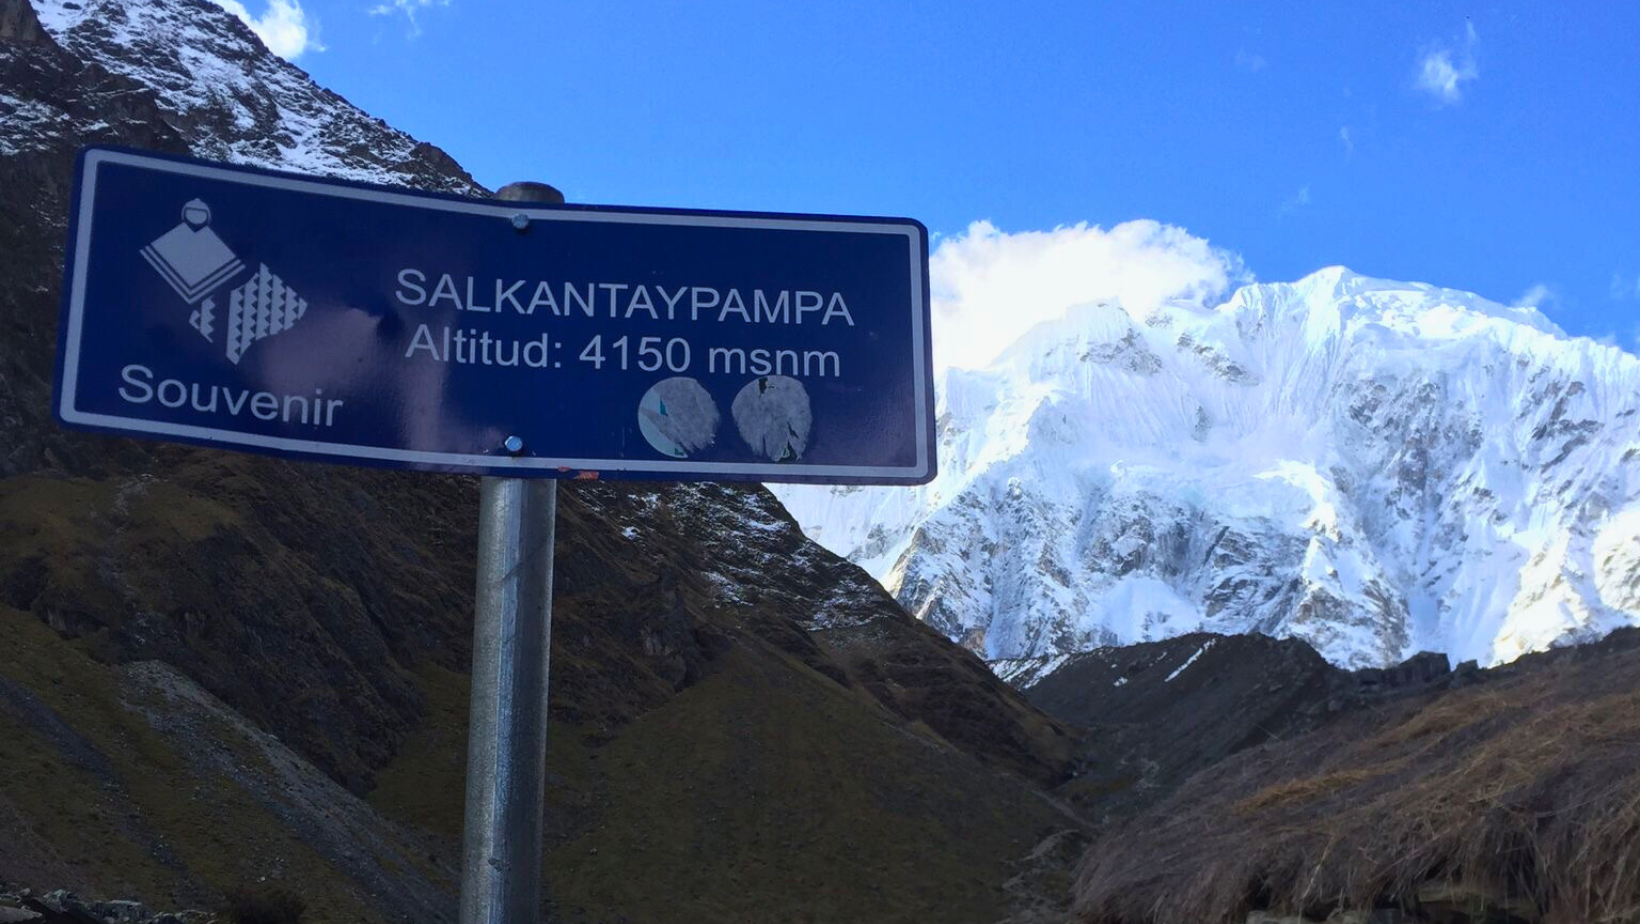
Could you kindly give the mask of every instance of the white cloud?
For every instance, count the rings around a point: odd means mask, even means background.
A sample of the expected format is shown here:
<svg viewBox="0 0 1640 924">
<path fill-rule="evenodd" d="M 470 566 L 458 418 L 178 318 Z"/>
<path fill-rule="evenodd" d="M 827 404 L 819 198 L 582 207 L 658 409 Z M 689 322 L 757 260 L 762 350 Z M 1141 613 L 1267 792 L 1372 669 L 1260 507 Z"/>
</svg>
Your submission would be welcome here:
<svg viewBox="0 0 1640 924">
<path fill-rule="evenodd" d="M 218 5 L 233 14 L 252 30 L 273 53 L 288 60 L 294 60 L 306 51 L 325 51 L 319 40 L 317 24 L 301 6 L 299 0 L 268 0 L 267 8 L 260 17 L 254 17 L 240 0 L 214 0 Z"/>
<path fill-rule="evenodd" d="M 1513 304 L 1517 307 L 1526 307 L 1542 309 L 1559 300 L 1558 295 L 1550 287 L 1543 283 L 1536 283 L 1514 300 Z"/>
<path fill-rule="evenodd" d="M 1082 223 L 1045 232 L 1004 233 L 987 221 L 973 222 L 963 234 L 943 239 L 931 256 L 935 361 L 937 368 L 983 366 L 1037 323 L 1060 317 L 1068 306 L 1114 298 L 1138 318 L 1171 299 L 1183 299 L 1206 303 L 1247 278 L 1239 257 L 1177 227 L 1139 219 L 1106 229 Z"/>
<path fill-rule="evenodd" d="M 1355 146 L 1349 126 L 1341 126 L 1339 130 L 1339 138 L 1345 149 L 1347 154 L 1353 154 Z"/>
<path fill-rule="evenodd" d="M 1418 88 L 1428 93 L 1441 105 L 1457 104 L 1462 98 L 1463 84 L 1478 79 L 1479 74 L 1474 52 L 1479 39 L 1472 23 L 1467 23 L 1465 37 L 1460 47 L 1435 46 L 1427 49 L 1420 58 L 1417 79 Z"/>
<path fill-rule="evenodd" d="M 435 7 L 446 7 L 450 5 L 450 0 L 389 0 L 379 3 L 368 10 L 370 16 L 388 16 L 402 13 L 409 23 L 411 39 L 417 37 L 423 32 L 417 12 Z"/>
<path fill-rule="evenodd" d="M 1267 65 L 1266 59 L 1260 54 L 1249 52 L 1244 48 L 1238 48 L 1234 60 L 1236 66 L 1251 73 L 1256 73 L 1263 70 Z"/>
</svg>

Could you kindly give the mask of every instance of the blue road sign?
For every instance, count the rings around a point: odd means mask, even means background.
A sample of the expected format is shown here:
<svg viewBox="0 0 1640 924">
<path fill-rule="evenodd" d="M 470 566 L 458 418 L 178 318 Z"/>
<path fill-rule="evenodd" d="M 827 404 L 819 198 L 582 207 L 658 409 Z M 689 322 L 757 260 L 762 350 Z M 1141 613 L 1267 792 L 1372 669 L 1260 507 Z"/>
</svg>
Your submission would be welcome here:
<svg viewBox="0 0 1640 924">
<path fill-rule="evenodd" d="M 67 426 L 285 456 L 402 468 L 543 477 L 575 476 L 893 484 L 925 483 L 935 472 L 926 229 L 914 220 L 565 206 L 461 198 L 331 181 L 115 149 L 91 148 L 81 154 L 67 252 L 54 411 Z"/>
</svg>

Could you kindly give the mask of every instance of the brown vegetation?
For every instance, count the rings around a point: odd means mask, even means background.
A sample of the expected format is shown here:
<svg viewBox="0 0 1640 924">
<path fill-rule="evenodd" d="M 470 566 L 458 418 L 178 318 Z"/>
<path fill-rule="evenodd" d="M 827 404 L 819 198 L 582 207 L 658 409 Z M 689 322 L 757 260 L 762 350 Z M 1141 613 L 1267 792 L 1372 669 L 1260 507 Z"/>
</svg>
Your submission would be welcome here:
<svg viewBox="0 0 1640 924">
<path fill-rule="evenodd" d="M 1460 895 L 1498 921 L 1613 922 L 1640 920 L 1640 631 L 1623 630 L 1601 644 L 1528 657 L 1489 683 L 1347 717 L 1300 739 L 1253 748 L 1195 776 L 1172 798 L 1109 833 L 1093 846 L 1079 871 L 1077 909 L 1081 921 L 1106 923 L 1239 921 L 1255 908 L 1324 917 L 1333 910 L 1396 907 L 1411 910 Z"/>
</svg>

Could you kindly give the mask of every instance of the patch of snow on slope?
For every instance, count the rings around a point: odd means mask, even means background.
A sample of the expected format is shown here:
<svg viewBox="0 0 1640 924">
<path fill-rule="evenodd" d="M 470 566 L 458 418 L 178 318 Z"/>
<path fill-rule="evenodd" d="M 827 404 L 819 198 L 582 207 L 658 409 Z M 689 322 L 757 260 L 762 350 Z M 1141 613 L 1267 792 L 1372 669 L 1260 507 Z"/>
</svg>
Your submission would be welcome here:
<svg viewBox="0 0 1640 924">
<path fill-rule="evenodd" d="M 451 179 L 462 172 L 441 153 L 357 109 L 336 94 L 318 87 L 303 70 L 271 53 L 233 13 L 205 0 L 150 0 L 139 4 L 116 0 L 32 0 L 44 27 L 68 51 L 153 89 L 164 109 L 175 114 L 175 125 L 199 156 L 259 167 L 389 185 L 420 185 L 469 195 L 483 192 L 471 180 Z"/>
<path fill-rule="evenodd" d="M 1201 647 L 1189 657 L 1186 661 L 1173 671 L 1164 679 L 1164 683 L 1168 683 L 1174 680 L 1192 665 L 1193 665 L 1200 656 L 1213 647 L 1215 640 L 1210 640 Z"/>
<path fill-rule="evenodd" d="M 59 109 L 33 100 L 24 100 L 0 92 L 0 155 L 10 156 L 47 146 L 47 139 L 57 137 L 64 126 L 72 124 L 68 114 Z"/>
</svg>

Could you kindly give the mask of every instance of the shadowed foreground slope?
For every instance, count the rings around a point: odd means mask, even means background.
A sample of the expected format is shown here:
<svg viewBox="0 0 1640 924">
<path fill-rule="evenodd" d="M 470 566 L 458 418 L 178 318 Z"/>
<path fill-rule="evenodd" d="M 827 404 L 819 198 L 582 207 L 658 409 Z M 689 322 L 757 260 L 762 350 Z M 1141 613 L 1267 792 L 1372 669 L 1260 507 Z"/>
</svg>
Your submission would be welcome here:
<svg viewBox="0 0 1640 924">
<path fill-rule="evenodd" d="M 1493 922 L 1629 922 L 1640 920 L 1640 630 L 1620 630 L 1603 642 L 1531 656 L 1492 672 L 1479 685 L 1398 700 L 1344 716 L 1298 738 L 1255 746 L 1193 776 L 1171 798 L 1109 830 L 1089 850 L 1078 874 L 1076 908 L 1079 920 L 1104 924 L 1241 921 L 1258 909 L 1319 919 L 1342 910 L 1400 909 L 1410 921 Z"/>
</svg>

